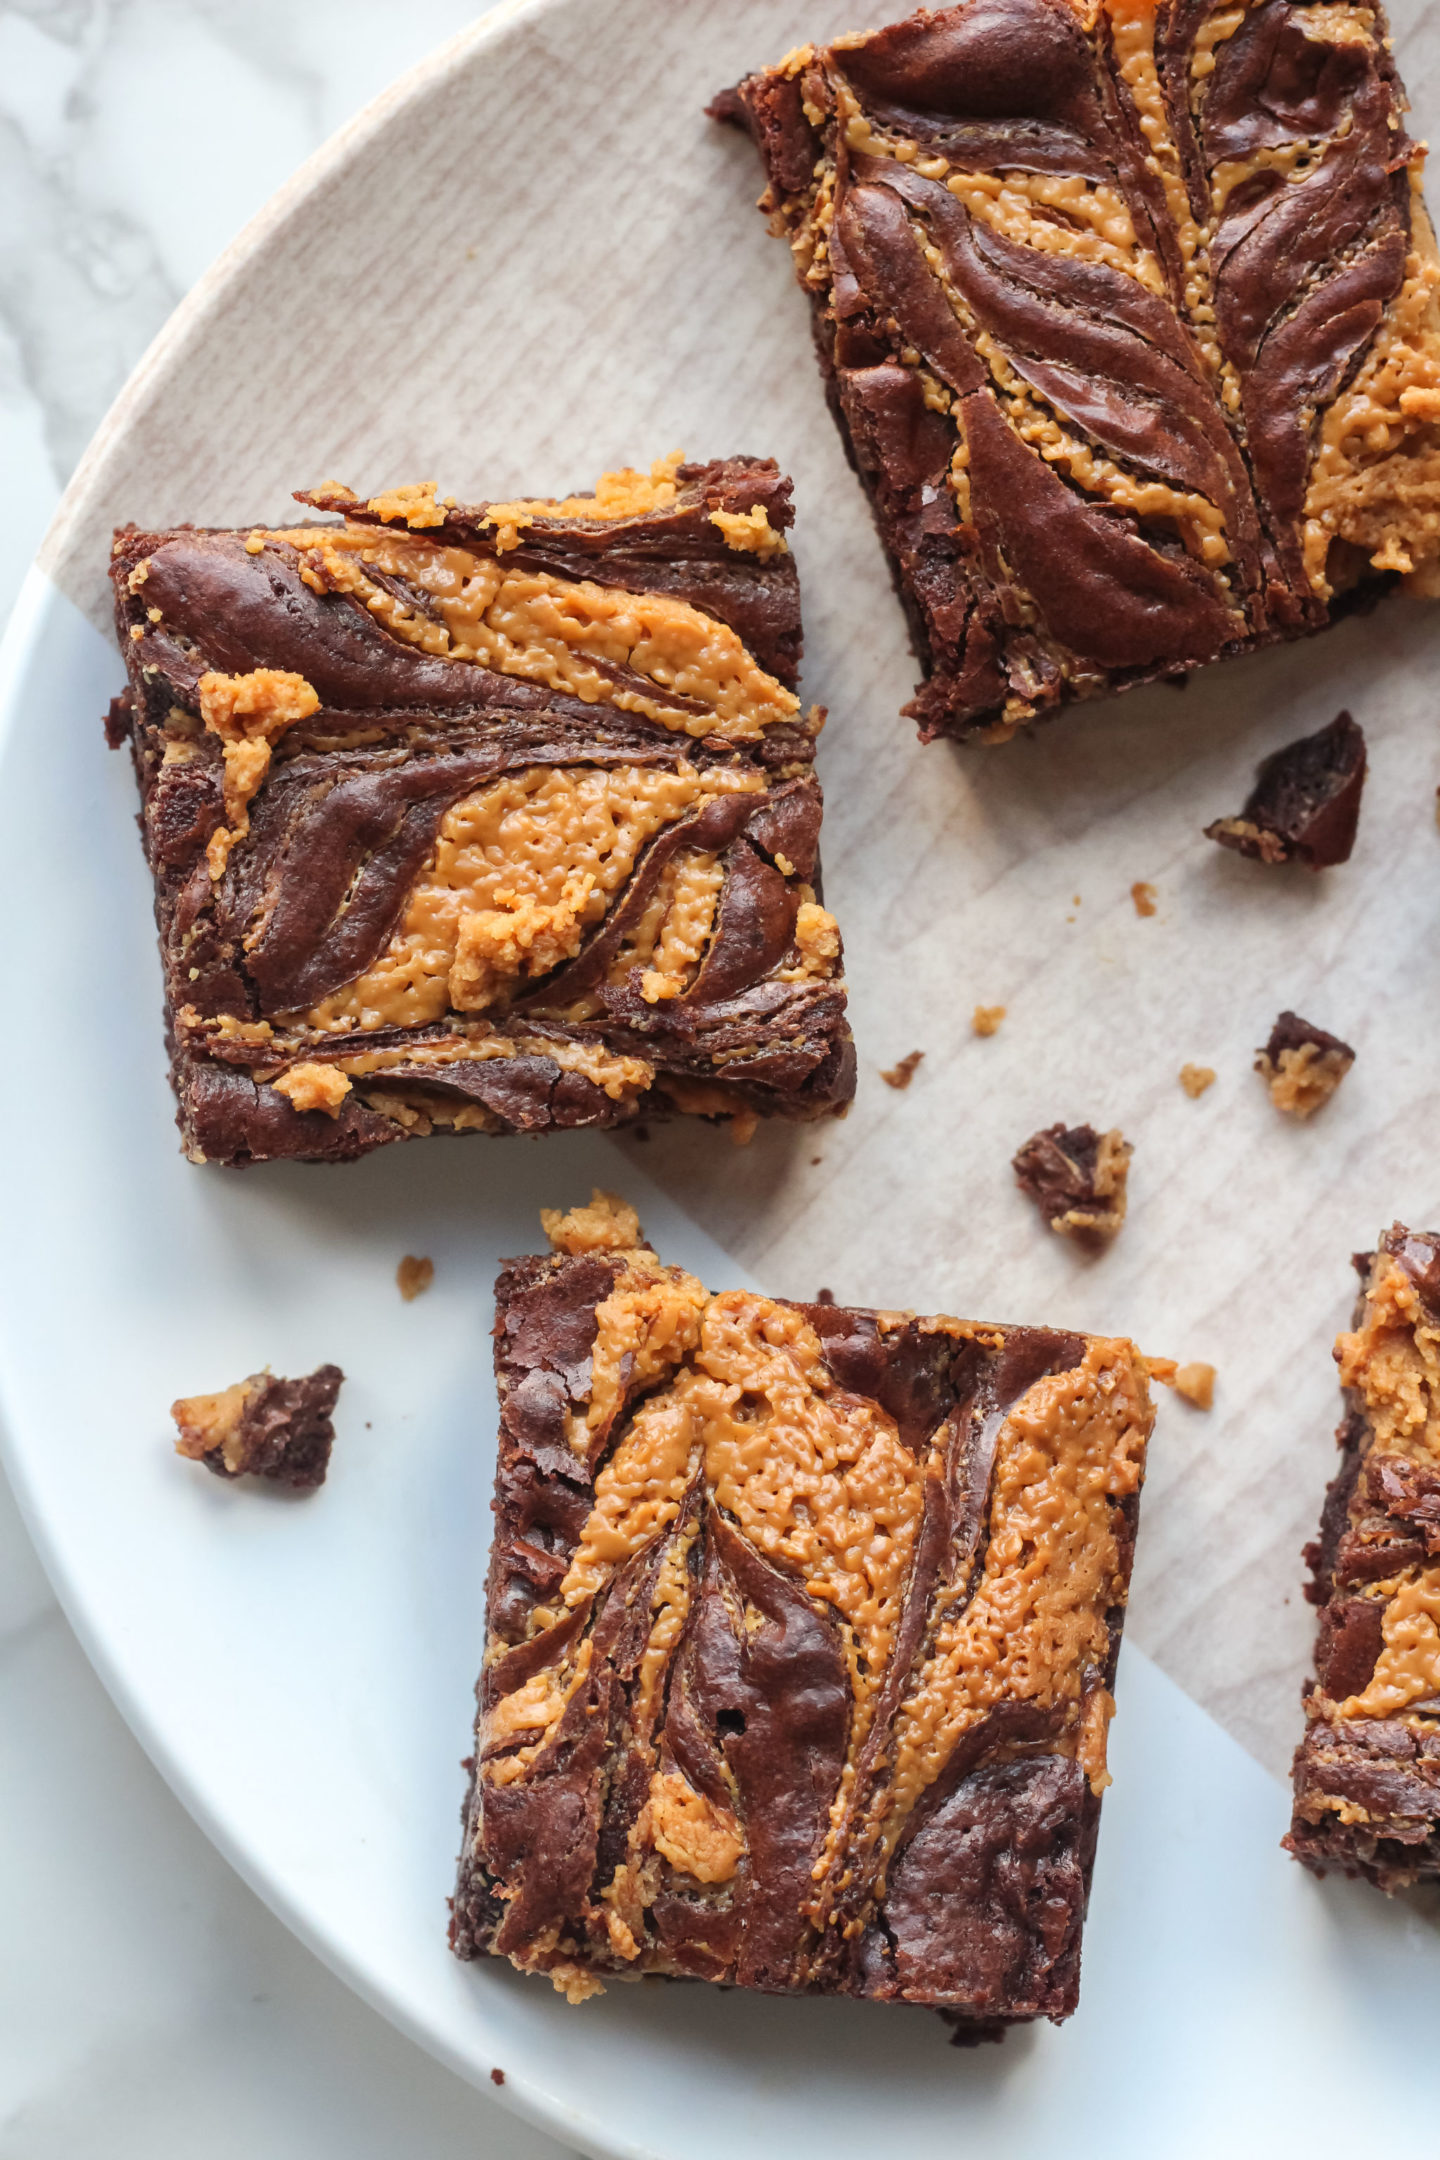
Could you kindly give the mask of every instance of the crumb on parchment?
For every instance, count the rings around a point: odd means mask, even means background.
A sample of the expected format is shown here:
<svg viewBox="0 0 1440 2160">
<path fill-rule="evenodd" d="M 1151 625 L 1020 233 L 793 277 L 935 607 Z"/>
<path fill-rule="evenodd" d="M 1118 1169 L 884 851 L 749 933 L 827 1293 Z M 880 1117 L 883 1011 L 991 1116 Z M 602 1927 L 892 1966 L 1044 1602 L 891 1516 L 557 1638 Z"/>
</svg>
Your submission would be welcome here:
<svg viewBox="0 0 1440 2160">
<path fill-rule="evenodd" d="M 989 1006 L 975 1005 L 972 1015 L 972 1030 L 975 1035 L 981 1037 L 991 1037 L 997 1032 L 1007 1013 L 1007 1008 L 1003 1005 Z"/>
<path fill-rule="evenodd" d="M 1182 1364 L 1167 1358 L 1149 1358 L 1145 1362 L 1151 1378 L 1161 1384 L 1169 1387 L 1196 1408 L 1206 1412 L 1212 1408 L 1217 1368 L 1203 1361 L 1193 1361 Z"/>
<path fill-rule="evenodd" d="M 917 1050 L 900 1059 L 894 1067 L 881 1070 L 881 1078 L 890 1087 L 899 1090 L 908 1088 L 925 1053 Z"/>
<path fill-rule="evenodd" d="M 1136 881 L 1130 888 L 1131 897 L 1137 915 L 1143 918 L 1153 917 L 1157 911 L 1157 888 L 1151 883 L 1144 881 Z"/>
<path fill-rule="evenodd" d="M 1217 1075 L 1214 1069 L 1193 1063 L 1188 1063 L 1181 1067 L 1179 1076 L 1180 1084 L 1185 1092 L 1192 1100 L 1197 1099 L 1215 1082 Z"/>
</svg>

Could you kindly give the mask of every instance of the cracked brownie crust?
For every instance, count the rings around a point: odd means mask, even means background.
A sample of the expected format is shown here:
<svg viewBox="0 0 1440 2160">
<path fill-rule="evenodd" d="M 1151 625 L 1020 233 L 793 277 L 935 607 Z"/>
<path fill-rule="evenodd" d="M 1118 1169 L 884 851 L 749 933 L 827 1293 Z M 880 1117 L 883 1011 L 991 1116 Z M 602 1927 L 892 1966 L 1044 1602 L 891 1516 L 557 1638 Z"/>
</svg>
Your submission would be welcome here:
<svg viewBox="0 0 1440 2160">
<path fill-rule="evenodd" d="M 111 743 L 131 738 L 153 875 L 180 1130 L 192 1160 L 345 1159 L 432 1130 L 497 1133 L 620 1123 L 682 1110 L 729 1121 L 742 1138 L 762 1115 L 811 1118 L 844 1108 L 855 1086 L 838 929 L 817 896 L 821 799 L 812 760 L 823 713 L 803 713 L 794 689 L 802 647 L 788 480 L 763 459 L 686 466 L 676 457 L 603 479 L 594 496 L 463 507 L 416 486 L 362 502 L 336 485 L 310 493 L 294 528 L 117 533 L 111 570 L 130 687 L 107 722 Z"/>
<path fill-rule="evenodd" d="M 910 708 L 924 735 L 1002 737 L 1063 702 L 1182 673 L 1217 657 L 1322 628 L 1344 595 L 1400 571 L 1429 584 L 1440 552 L 1440 275 L 1382 12 L 1328 1 L 1219 7 L 1204 0 L 972 0 L 821 48 L 803 47 L 718 100 L 712 111 L 747 124 L 765 161 L 768 209 L 813 303 L 816 341 L 832 407 L 876 515 L 926 678 Z"/>
<path fill-rule="evenodd" d="M 1355 1257 L 1364 1286 L 1352 1328 L 1335 1346 L 1348 1413 L 1336 1436 L 1343 1458 L 1327 1494 L 1319 1539 L 1305 1549 L 1314 1580 L 1307 1593 L 1320 1608 L 1315 1677 L 1305 1692 L 1306 1733 L 1294 1759 L 1294 1817 L 1286 1846 L 1315 1872 L 1336 1866 L 1390 1891 L 1440 1875 L 1440 1236 L 1393 1225 L 1375 1253 Z"/>
<path fill-rule="evenodd" d="M 503 1955 L 579 2000 L 613 1977 L 686 1975 L 772 1991 L 862 1996 L 944 2007 L 969 2031 L 1074 2010 L 1083 1924 L 1150 1409 L 1144 1365 L 1128 1342 L 708 1291 L 643 1245 L 632 1212 L 598 1194 L 591 1208 L 546 1221 L 556 1253 L 514 1262 L 497 1285 L 496 1358 L 501 1414 L 488 1636 L 452 1937 L 460 1956 Z"/>
</svg>

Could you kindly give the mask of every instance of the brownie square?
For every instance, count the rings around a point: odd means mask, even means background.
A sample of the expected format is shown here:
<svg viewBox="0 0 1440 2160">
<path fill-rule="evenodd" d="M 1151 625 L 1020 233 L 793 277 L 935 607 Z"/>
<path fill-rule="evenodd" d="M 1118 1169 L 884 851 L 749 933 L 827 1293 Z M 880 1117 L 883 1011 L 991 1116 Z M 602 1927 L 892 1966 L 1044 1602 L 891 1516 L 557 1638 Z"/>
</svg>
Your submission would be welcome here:
<svg viewBox="0 0 1440 2160">
<path fill-rule="evenodd" d="M 721 96 L 711 111 L 749 126 L 769 176 L 763 201 L 813 304 L 816 343 L 833 411 L 869 495 L 926 678 L 908 710 L 925 736 L 1002 738 L 1063 703 L 1133 686 L 1323 627 L 1336 611 L 1406 574 L 1433 591 L 1440 554 L 1440 272 L 1382 9 L 1280 1 L 1223 10 L 1204 0 L 968 0 L 823 47 L 805 46 Z"/>
<path fill-rule="evenodd" d="M 813 762 L 823 711 L 802 712 L 795 690 L 802 645 L 789 481 L 765 459 L 685 465 L 676 454 L 641 473 L 606 474 L 593 496 L 461 506 L 425 484 L 362 501 L 335 485 L 297 497 L 307 509 L 290 529 L 119 531 L 111 568 L 129 689 L 106 723 L 112 744 L 131 739 L 162 952 L 172 1073 L 185 1151 L 195 1161 L 340 1160 L 430 1132 L 532 1132 L 696 1112 L 747 1138 L 758 1116 L 809 1119 L 844 1109 L 855 1087 L 838 929 L 817 896 L 821 797 Z"/>
<path fill-rule="evenodd" d="M 545 1217 L 554 1252 L 511 1262 L 497 1284 L 496 1351 L 500 1432 L 485 1660 L 451 1941 L 460 1956 L 501 1955 L 579 2000 L 616 1978 L 680 1974 L 777 1993 L 862 1997 L 942 2008 L 968 2037 L 1074 2009 L 1118 1652 L 1151 1411 L 1145 1364 L 1128 1341 L 720 1292 L 659 1261 L 624 1204 L 598 1192 L 589 1207 Z"/>
<path fill-rule="evenodd" d="M 1347 1413 L 1336 1436 L 1343 1455 L 1325 1502 L 1319 1539 L 1305 1550 L 1314 1579 L 1308 1594 L 1320 1607 L 1314 1679 L 1305 1690 L 1306 1730 L 1294 1760 L 1294 1816 L 1286 1846 L 1317 1874 L 1334 1865 L 1390 1891 L 1440 1875 L 1440 1235 L 1393 1225 L 1375 1252 L 1355 1256 L 1363 1286 L 1352 1329 L 1335 1346 Z"/>
</svg>

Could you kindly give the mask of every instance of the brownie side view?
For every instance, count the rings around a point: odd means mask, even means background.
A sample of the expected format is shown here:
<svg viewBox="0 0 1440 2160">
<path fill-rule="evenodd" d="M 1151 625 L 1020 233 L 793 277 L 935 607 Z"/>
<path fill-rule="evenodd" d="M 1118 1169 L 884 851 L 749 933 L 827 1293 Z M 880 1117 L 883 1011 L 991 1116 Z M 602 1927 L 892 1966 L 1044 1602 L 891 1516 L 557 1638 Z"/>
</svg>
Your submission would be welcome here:
<svg viewBox="0 0 1440 2160">
<path fill-rule="evenodd" d="M 1129 687 L 1323 627 L 1343 601 L 1409 572 L 1428 590 L 1440 559 L 1440 274 L 1382 11 L 1284 0 L 1225 10 L 1198 0 L 971 0 L 822 47 L 805 46 L 718 98 L 711 113 L 749 127 L 770 182 L 762 200 L 813 303 L 815 340 L 833 412 L 869 496 L 926 679 L 910 707 L 923 735 L 1000 739 L 1063 703 Z"/>
<path fill-rule="evenodd" d="M 1440 1236 L 1395 1224 L 1372 1253 L 1355 1256 L 1363 1287 L 1352 1328 L 1335 1345 L 1347 1415 L 1336 1435 L 1342 1461 L 1327 1493 L 1319 1538 L 1304 1551 L 1313 1579 L 1307 1593 L 1320 1608 L 1315 1677 L 1305 1690 L 1306 1731 L 1294 1760 L 1294 1816 L 1286 1847 L 1317 1874 L 1335 1866 L 1390 1891 L 1440 1876 Z"/>
<path fill-rule="evenodd" d="M 798 581 L 786 541 L 792 485 L 769 460 L 684 465 L 675 455 L 642 474 L 606 474 L 593 497 L 458 506 L 428 484 L 361 501 L 337 485 L 302 496 L 308 515 L 290 529 L 117 533 L 111 572 L 131 687 L 106 724 L 112 744 L 130 735 L 155 888 L 174 1084 L 185 1151 L 196 1161 L 341 1160 L 433 1131 L 500 1133 L 617 1124 L 683 1111 L 727 1122 L 739 1139 L 763 1116 L 809 1119 L 844 1109 L 855 1086 L 838 928 L 817 898 L 821 797 L 813 762 L 823 712 L 803 713 L 794 688 L 802 649 Z"/>
<path fill-rule="evenodd" d="M 598 1192 L 589 1207 L 545 1219 L 554 1253 L 513 1261 L 497 1283 L 496 1360 L 501 1416 L 486 1648 L 451 1941 L 459 1956 L 502 1955 L 580 2001 L 614 1977 L 685 1975 L 777 1993 L 854 1996 L 940 2007 L 972 2038 L 1014 2021 L 1068 2017 L 1077 2001 L 1081 1944 L 1150 1410 L 1145 1365 L 1127 1341 L 708 1291 L 644 1245 L 632 1210 Z"/>
</svg>

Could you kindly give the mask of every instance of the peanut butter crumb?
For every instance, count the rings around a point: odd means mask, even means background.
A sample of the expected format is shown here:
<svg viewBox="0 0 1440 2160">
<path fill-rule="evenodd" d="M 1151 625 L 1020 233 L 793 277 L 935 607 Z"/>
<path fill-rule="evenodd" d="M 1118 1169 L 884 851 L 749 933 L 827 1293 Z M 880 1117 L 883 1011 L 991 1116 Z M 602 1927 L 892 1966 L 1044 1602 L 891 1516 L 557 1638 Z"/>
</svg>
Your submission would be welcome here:
<svg viewBox="0 0 1440 2160">
<path fill-rule="evenodd" d="M 887 1085 L 896 1090 L 903 1090 L 908 1088 L 925 1054 L 918 1050 L 905 1055 L 893 1068 L 881 1069 L 880 1077 Z"/>
<path fill-rule="evenodd" d="M 719 510 L 710 513 L 709 521 L 720 530 L 727 546 L 737 551 L 756 553 L 763 562 L 788 551 L 785 536 L 770 525 L 764 504 L 755 504 L 748 513 Z"/>
<path fill-rule="evenodd" d="M 1130 888 L 1131 896 L 1137 915 L 1142 918 L 1153 917 L 1157 911 L 1157 888 L 1151 883 L 1144 881 L 1136 881 Z"/>
<path fill-rule="evenodd" d="M 1007 1013 L 1007 1008 L 1002 1005 L 991 1006 L 975 1005 L 972 1015 L 972 1031 L 976 1036 L 987 1038 L 996 1034 Z"/>
<path fill-rule="evenodd" d="M 561 1961 L 544 1969 L 556 1991 L 564 1996 L 568 2004 L 575 2005 L 604 1993 L 604 1984 L 594 1972 L 571 1961 Z"/>
<path fill-rule="evenodd" d="M 1214 1069 L 1188 1062 L 1181 1068 L 1179 1076 L 1180 1084 L 1189 1098 L 1197 1099 L 1215 1082 L 1217 1075 Z"/>
<path fill-rule="evenodd" d="M 398 1265 L 396 1273 L 397 1286 L 403 1299 L 407 1302 L 411 1302 L 426 1291 L 432 1284 L 435 1272 L 433 1260 L 427 1257 L 419 1257 L 406 1254 Z"/>
<path fill-rule="evenodd" d="M 814 900 L 812 887 L 802 886 L 803 897 L 797 912 L 795 930 L 795 946 L 798 956 L 798 966 L 782 970 L 782 979 L 825 979 L 833 976 L 839 964 L 842 947 L 838 925 L 834 917 Z"/>
<path fill-rule="evenodd" d="M 216 1393 L 179 1399 L 172 1404 L 171 1413 L 178 1430 L 175 1451 L 189 1459 L 199 1461 L 217 1452 L 231 1473 L 243 1467 L 236 1444 L 244 1412 L 249 1400 L 267 1376 L 263 1371 Z"/>
<path fill-rule="evenodd" d="M 436 484 L 433 480 L 392 489 L 368 500 L 366 509 L 386 523 L 402 522 L 411 530 L 421 530 L 443 525 L 445 521 L 445 510 L 436 500 Z"/>
<path fill-rule="evenodd" d="M 646 1246 L 636 1210 L 616 1195 L 594 1187 L 589 1204 L 564 1211 L 542 1207 L 540 1214 L 542 1226 L 552 1249 L 572 1255 L 602 1251 L 633 1251 Z"/>
<path fill-rule="evenodd" d="M 320 1111 L 333 1118 L 337 1116 L 351 1089 L 351 1080 L 333 1065 L 316 1062 L 302 1062 L 293 1066 L 273 1083 L 277 1092 L 287 1097 L 298 1112 Z"/>
<path fill-rule="evenodd" d="M 1216 1367 L 1200 1360 L 1177 1366 L 1172 1384 L 1176 1392 L 1198 1409 L 1208 1412 L 1213 1406 Z"/>
<path fill-rule="evenodd" d="M 1324 1049 L 1312 1042 L 1280 1051 L 1276 1060 L 1262 1054 L 1255 1066 L 1264 1078 L 1276 1109 L 1305 1121 L 1332 1097 L 1354 1060 L 1350 1053 Z"/>
</svg>

